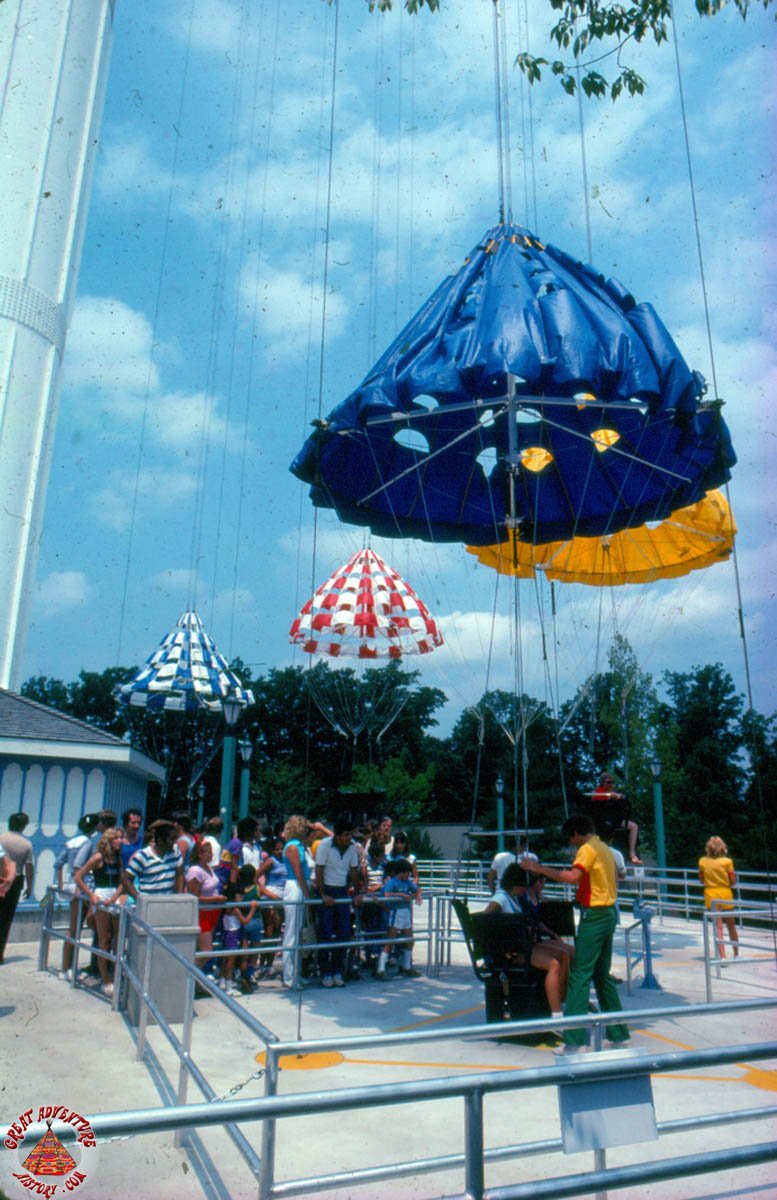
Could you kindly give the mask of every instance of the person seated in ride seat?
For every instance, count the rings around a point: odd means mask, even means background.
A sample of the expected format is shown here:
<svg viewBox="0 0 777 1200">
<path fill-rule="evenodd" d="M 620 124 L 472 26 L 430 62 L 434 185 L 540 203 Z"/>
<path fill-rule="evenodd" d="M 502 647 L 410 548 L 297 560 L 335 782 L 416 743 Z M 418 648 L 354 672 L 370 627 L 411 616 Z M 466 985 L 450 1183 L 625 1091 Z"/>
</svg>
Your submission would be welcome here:
<svg viewBox="0 0 777 1200">
<path fill-rule="evenodd" d="M 625 828 L 627 832 L 629 861 L 635 865 L 643 865 L 636 851 L 639 829 L 638 825 L 630 818 L 628 806 L 625 796 L 615 790 L 615 778 L 610 772 L 603 772 L 600 778 L 599 783 L 590 797 L 589 813 L 601 836 L 600 829 L 601 823 L 608 822 L 615 828 Z"/>
<path fill-rule="evenodd" d="M 501 883 L 485 910 L 485 914 L 514 913 L 525 916 L 533 943 L 529 964 L 545 973 L 544 988 L 552 1016 L 560 1018 L 568 982 L 572 949 L 559 940 L 540 942 L 538 928 L 529 902 L 525 899 L 527 891 L 527 878 L 523 868 L 513 863 L 504 872 Z"/>
</svg>

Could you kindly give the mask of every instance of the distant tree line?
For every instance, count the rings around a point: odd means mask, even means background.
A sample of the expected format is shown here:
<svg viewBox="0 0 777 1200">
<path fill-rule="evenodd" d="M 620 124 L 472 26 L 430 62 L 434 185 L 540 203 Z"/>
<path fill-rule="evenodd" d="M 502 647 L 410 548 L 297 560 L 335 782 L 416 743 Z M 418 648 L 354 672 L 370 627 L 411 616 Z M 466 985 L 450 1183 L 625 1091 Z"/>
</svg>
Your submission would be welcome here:
<svg viewBox="0 0 777 1200">
<path fill-rule="evenodd" d="M 542 700 L 490 690 L 460 715 L 449 737 L 436 737 L 437 715 L 447 699 L 442 691 L 418 683 L 419 673 L 393 663 L 360 673 L 325 666 L 276 668 L 254 678 L 240 658 L 230 664 L 256 699 L 242 715 L 237 733 L 251 740 L 251 811 L 277 821 L 299 809 L 322 816 L 348 804 L 350 795 L 382 797 L 396 821 L 412 825 L 434 822 L 464 822 L 496 829 L 496 779 L 503 779 L 505 824 L 544 828 L 539 848 L 558 854 L 558 828 L 566 813 L 576 811 L 604 768 L 612 771 L 641 828 L 641 845 L 649 854 L 654 847 L 652 758 L 660 761 L 668 863 L 693 867 L 709 835 L 722 835 L 740 868 L 768 869 L 777 841 L 777 716 L 748 711 L 729 674 L 717 663 L 663 674 L 661 693 L 624 638 L 616 635 L 604 671 L 591 675 L 556 716 Z M 198 794 L 204 796 L 205 814 L 218 810 L 222 719 L 204 712 L 194 717 L 116 705 L 113 688 L 133 677 L 136 667 L 82 673 L 70 684 L 40 675 L 23 684 L 22 694 L 117 735 L 167 768 L 168 778 L 161 807 L 196 806 Z"/>
</svg>

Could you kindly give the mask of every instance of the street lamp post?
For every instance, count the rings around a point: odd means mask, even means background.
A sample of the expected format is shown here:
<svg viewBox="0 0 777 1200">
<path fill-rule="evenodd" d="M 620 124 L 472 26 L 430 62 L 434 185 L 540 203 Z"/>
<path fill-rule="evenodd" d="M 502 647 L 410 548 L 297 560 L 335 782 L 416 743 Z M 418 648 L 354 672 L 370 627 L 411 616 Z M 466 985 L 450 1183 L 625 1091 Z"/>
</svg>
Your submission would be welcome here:
<svg viewBox="0 0 777 1200">
<path fill-rule="evenodd" d="M 661 772 L 662 766 L 660 759 L 654 755 L 650 762 L 650 767 L 653 778 L 653 793 L 654 815 L 657 860 L 659 872 L 659 892 L 662 902 L 665 898 L 665 886 L 663 882 L 666 872 L 666 851 Z"/>
<path fill-rule="evenodd" d="M 504 782 L 500 774 L 495 781 L 495 786 L 497 805 L 497 848 L 498 852 L 503 852 L 505 847 L 504 844 Z"/>
<path fill-rule="evenodd" d="M 248 815 L 250 782 L 250 762 L 253 750 L 252 742 L 245 737 L 239 742 L 238 747 L 242 762 L 240 777 L 239 804 L 238 817 L 240 821 Z"/>
<path fill-rule="evenodd" d="M 226 728 L 223 736 L 221 781 L 220 790 L 220 815 L 223 825 L 220 837 L 222 846 L 230 839 L 232 832 L 232 809 L 234 786 L 236 751 L 236 736 L 234 730 L 244 704 L 236 697 L 229 696 L 222 701 L 222 710 Z"/>
</svg>

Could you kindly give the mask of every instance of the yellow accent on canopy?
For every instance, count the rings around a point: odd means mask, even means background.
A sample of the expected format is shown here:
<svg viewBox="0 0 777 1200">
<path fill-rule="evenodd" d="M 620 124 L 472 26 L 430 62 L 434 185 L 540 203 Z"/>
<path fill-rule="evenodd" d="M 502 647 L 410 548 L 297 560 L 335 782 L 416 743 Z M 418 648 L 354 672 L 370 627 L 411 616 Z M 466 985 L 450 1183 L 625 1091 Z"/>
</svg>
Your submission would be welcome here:
<svg viewBox="0 0 777 1200">
<path fill-rule="evenodd" d="M 595 444 L 595 447 L 598 452 L 602 452 L 614 445 L 620 440 L 620 434 L 615 430 L 603 428 L 595 431 L 590 435 Z"/>
<path fill-rule="evenodd" d="M 737 530 L 727 502 L 719 491 L 711 491 L 697 504 L 678 510 L 662 522 L 624 530 L 609 537 L 580 537 L 561 542 L 534 545 L 514 540 L 514 531 L 510 530 L 508 542 L 487 547 L 467 547 L 468 552 L 477 556 L 480 562 L 502 573 L 531 579 L 538 569 L 553 580 L 600 586 L 614 586 L 630 583 L 644 583 L 681 576 L 729 558 Z"/>
<path fill-rule="evenodd" d="M 541 447 L 528 447 L 521 451 L 521 462 L 523 467 L 532 472 L 537 473 L 541 471 L 553 461 L 553 455 L 548 451 Z"/>
</svg>

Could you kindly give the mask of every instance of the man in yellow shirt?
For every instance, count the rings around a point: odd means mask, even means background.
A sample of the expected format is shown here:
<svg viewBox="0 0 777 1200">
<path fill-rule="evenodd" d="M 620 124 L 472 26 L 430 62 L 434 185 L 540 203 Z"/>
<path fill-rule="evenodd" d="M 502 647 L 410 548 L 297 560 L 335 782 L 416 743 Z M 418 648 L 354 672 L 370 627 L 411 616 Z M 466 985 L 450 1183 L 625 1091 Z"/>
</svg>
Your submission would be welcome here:
<svg viewBox="0 0 777 1200">
<path fill-rule="evenodd" d="M 565 1017 L 588 1013 L 590 986 L 593 981 L 601 1011 L 606 1012 L 622 1011 L 616 985 L 610 973 L 613 938 L 616 925 L 617 873 L 611 851 L 595 834 L 593 822 L 585 815 L 573 815 L 563 824 L 562 833 L 566 840 L 575 847 L 576 855 L 571 868 L 559 869 L 524 859 L 520 865 L 527 871 L 557 882 L 577 885 L 576 901 L 582 910 L 575 945 L 575 957 L 570 974 L 564 1011 Z M 623 1044 L 630 1038 L 626 1024 L 606 1026 L 606 1036 L 613 1045 Z M 563 1037 L 567 1047 L 571 1049 L 583 1046 L 586 1040 L 585 1029 L 566 1030 Z"/>
</svg>

